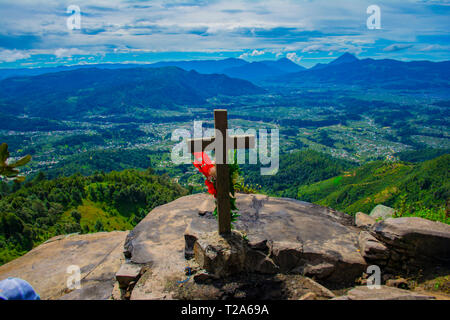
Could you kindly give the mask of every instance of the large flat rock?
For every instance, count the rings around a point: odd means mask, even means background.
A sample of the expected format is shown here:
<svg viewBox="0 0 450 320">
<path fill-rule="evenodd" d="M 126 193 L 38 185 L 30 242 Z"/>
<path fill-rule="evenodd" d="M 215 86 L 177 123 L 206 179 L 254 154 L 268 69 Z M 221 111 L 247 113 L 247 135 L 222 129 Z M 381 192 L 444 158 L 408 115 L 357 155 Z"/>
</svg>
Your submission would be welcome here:
<svg viewBox="0 0 450 320">
<path fill-rule="evenodd" d="M 28 281 L 43 299 L 109 299 L 114 285 L 115 274 L 123 261 L 123 245 L 128 232 L 122 231 L 115 231 L 81 235 L 62 236 L 56 237 L 37 247 L 26 254 L 0 267 L 0 279 L 11 277 L 17 277 Z M 81 289 L 71 291 L 67 289 L 67 281 L 71 275 L 66 269 L 73 264 L 79 266 L 81 271 Z"/>
<path fill-rule="evenodd" d="M 340 282 L 351 282 L 365 270 L 366 264 L 358 249 L 358 241 L 359 229 L 353 226 L 352 218 L 343 213 L 337 212 L 331 209 L 291 199 L 269 197 L 262 195 L 237 194 L 237 200 L 240 216 L 235 226 L 238 230 L 244 231 L 247 235 L 250 245 L 257 247 L 262 243 L 269 243 L 273 250 L 279 253 L 278 257 L 281 261 L 283 252 L 296 251 L 295 259 L 284 272 L 293 272 L 326 280 Z M 185 259 L 185 241 L 184 236 L 186 229 L 198 233 L 217 230 L 217 222 L 211 213 L 214 207 L 214 200 L 209 194 L 198 194 L 180 198 L 168 204 L 156 208 L 143 219 L 127 237 L 125 248 L 132 262 L 151 265 L 151 275 L 143 276 L 132 292 L 132 299 L 169 299 L 173 296 L 166 289 L 167 278 L 185 279 L 184 268 L 193 262 Z"/>
<path fill-rule="evenodd" d="M 373 225 L 370 231 L 374 237 L 386 244 L 390 250 L 390 255 L 388 263 L 391 269 L 400 268 L 407 270 L 421 269 L 429 267 L 442 266 L 450 268 L 450 225 L 438 222 L 415 217 L 404 217 L 402 218 L 389 218 Z"/>
</svg>

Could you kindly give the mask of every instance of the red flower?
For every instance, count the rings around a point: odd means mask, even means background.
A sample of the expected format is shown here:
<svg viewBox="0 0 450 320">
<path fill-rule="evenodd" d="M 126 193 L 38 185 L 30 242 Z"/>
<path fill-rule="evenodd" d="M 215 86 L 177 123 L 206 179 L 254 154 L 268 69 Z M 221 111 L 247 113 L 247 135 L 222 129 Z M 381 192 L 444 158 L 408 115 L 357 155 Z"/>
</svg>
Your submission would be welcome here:
<svg viewBox="0 0 450 320">
<path fill-rule="evenodd" d="M 208 178 L 212 177 L 214 171 L 211 169 L 213 169 L 215 165 L 214 164 L 211 160 L 206 153 L 200 152 L 202 153 L 194 153 L 194 157 L 196 158 L 193 163 L 196 168 L 204 175 Z"/>
<path fill-rule="evenodd" d="M 215 197 L 217 196 L 217 191 L 214 186 L 214 183 L 207 179 L 205 180 L 205 184 L 208 188 L 208 193 L 209 193 Z"/>
<path fill-rule="evenodd" d="M 195 152 L 194 155 L 195 159 L 193 163 L 196 168 L 206 177 L 205 184 L 208 188 L 208 192 L 216 197 L 217 193 L 217 191 L 214 186 L 214 183 L 211 181 L 215 179 L 215 167 L 214 162 L 211 161 L 211 160 L 206 153 L 202 152 Z"/>
</svg>

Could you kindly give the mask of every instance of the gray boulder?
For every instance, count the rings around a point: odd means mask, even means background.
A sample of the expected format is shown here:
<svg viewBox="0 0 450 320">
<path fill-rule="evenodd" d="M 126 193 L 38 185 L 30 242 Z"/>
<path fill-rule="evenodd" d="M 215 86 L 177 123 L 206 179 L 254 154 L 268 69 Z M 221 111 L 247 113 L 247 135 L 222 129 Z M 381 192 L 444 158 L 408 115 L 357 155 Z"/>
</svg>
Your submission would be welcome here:
<svg viewBox="0 0 450 320">
<path fill-rule="evenodd" d="M 130 284 L 132 282 L 138 280 L 142 272 L 143 267 L 141 265 L 129 263 L 124 263 L 117 272 L 115 276 L 117 281 L 119 284 L 120 288 L 127 288 Z"/>
<path fill-rule="evenodd" d="M 406 271 L 412 271 L 428 267 L 434 267 L 439 266 L 450 267 L 450 225 L 445 224 L 416 217 L 406 217 L 402 218 L 390 218 L 376 223 L 371 229 L 370 233 L 390 249 L 390 253 L 389 264 L 392 269 L 401 268 Z"/>
<path fill-rule="evenodd" d="M 364 229 L 368 229 L 373 226 L 376 222 L 376 219 L 368 215 L 361 212 L 357 212 L 355 216 L 355 225 L 360 228 Z"/>
<path fill-rule="evenodd" d="M 382 219 L 383 220 L 394 216 L 395 212 L 395 210 L 394 209 L 380 204 L 373 208 L 370 214 L 370 217 L 374 218 L 375 220 L 380 219 Z"/>
<path fill-rule="evenodd" d="M 201 268 L 219 277 L 221 277 L 242 272 L 245 268 L 245 261 L 247 253 L 247 249 L 242 234 L 234 230 L 230 235 L 221 236 L 215 231 L 201 234 L 194 245 L 194 254 L 195 260 Z"/>
<path fill-rule="evenodd" d="M 389 251 L 387 247 L 379 241 L 367 231 L 361 231 L 359 238 L 359 244 L 360 252 L 364 258 L 368 261 L 376 261 L 378 264 L 385 265 L 389 255 Z"/>
</svg>

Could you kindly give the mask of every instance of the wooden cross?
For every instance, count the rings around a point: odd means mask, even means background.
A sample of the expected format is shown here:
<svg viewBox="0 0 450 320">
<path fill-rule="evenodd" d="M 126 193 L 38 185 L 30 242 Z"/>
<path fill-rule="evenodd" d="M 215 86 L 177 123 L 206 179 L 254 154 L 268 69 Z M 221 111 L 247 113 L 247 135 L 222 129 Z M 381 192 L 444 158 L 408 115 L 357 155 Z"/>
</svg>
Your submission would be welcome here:
<svg viewBox="0 0 450 320">
<path fill-rule="evenodd" d="M 221 133 L 221 140 L 216 137 L 193 139 L 187 139 L 189 153 L 209 151 L 214 149 L 216 156 L 216 184 L 217 196 L 218 228 L 219 234 L 226 234 L 231 232 L 230 190 L 229 181 L 228 154 L 228 150 L 233 149 L 249 149 L 255 147 L 255 136 L 251 135 L 229 136 L 227 132 L 228 127 L 227 120 L 227 110 L 223 109 L 215 109 L 214 112 L 215 127 L 216 131 Z"/>
</svg>

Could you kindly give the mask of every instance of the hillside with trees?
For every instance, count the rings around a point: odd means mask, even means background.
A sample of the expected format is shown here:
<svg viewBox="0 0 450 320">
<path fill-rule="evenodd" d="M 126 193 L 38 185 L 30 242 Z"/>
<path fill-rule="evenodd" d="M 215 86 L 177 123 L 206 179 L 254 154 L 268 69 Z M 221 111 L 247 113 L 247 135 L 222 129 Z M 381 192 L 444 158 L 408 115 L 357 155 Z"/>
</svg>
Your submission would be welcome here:
<svg viewBox="0 0 450 320">
<path fill-rule="evenodd" d="M 383 204 L 395 208 L 398 216 L 417 216 L 450 224 L 448 213 L 448 202 L 450 198 L 450 179 L 449 175 L 450 155 L 446 154 L 437 158 L 416 164 L 405 162 L 394 162 L 374 161 L 331 178 L 323 181 L 299 187 L 296 198 L 302 200 L 328 206 L 354 215 L 358 211 L 368 213 L 378 204 Z"/>
<path fill-rule="evenodd" d="M 155 175 L 151 169 L 141 171 L 129 169 L 120 172 L 98 173 L 88 176 L 77 174 L 67 177 L 61 177 L 48 181 L 42 173 L 23 185 L 0 182 L 0 264 L 5 263 L 25 253 L 37 245 L 56 235 L 74 233 L 86 233 L 102 231 L 123 230 L 130 230 L 155 207 L 166 203 L 187 194 L 186 190 L 172 181 L 167 175 Z"/>
<path fill-rule="evenodd" d="M 337 159 L 323 153 L 311 150 L 305 150 L 288 154 L 284 154 L 280 155 L 279 170 L 276 175 L 268 175 L 264 176 L 260 174 L 260 166 L 250 165 L 244 165 L 243 175 L 244 174 L 246 183 L 255 186 L 261 186 L 261 192 L 274 196 L 288 197 L 295 198 L 297 194 L 297 190 L 299 186 L 306 185 L 333 177 L 340 174 L 344 171 L 355 166 L 352 162 Z"/>
</svg>

